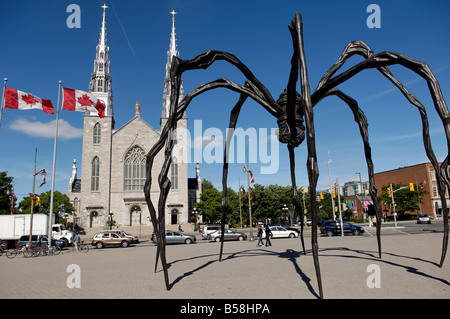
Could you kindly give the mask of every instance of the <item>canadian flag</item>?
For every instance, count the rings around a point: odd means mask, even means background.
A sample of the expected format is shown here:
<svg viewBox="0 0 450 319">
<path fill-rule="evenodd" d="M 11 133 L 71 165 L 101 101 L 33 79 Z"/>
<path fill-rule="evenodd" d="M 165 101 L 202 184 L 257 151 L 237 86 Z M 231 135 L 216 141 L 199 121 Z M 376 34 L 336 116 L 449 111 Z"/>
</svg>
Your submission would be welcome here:
<svg viewBox="0 0 450 319">
<path fill-rule="evenodd" d="M 78 90 L 66 88 L 63 88 L 63 96 L 62 109 L 70 111 L 78 111 L 83 112 L 88 111 L 93 112 L 97 112 L 100 118 L 105 118 L 105 104 L 99 99 L 93 95 L 93 94 Z"/>
<path fill-rule="evenodd" d="M 51 100 L 42 99 L 32 94 L 23 92 L 15 89 L 9 88 L 5 88 L 4 106 L 5 108 L 14 109 L 26 110 L 31 109 L 39 109 L 43 110 L 46 114 L 54 114 L 54 109 Z"/>
</svg>

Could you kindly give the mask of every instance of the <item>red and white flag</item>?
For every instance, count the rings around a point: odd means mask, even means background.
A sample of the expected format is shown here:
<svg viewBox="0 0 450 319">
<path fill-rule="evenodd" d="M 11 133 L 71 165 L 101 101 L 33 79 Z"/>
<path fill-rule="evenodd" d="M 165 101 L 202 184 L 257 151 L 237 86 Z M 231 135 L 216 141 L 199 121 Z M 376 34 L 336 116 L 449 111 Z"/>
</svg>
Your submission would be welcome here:
<svg viewBox="0 0 450 319">
<path fill-rule="evenodd" d="M 66 88 L 63 88 L 63 96 L 62 109 L 70 111 L 78 111 L 83 112 L 87 111 L 99 113 L 98 114 L 100 118 L 105 118 L 105 104 L 99 99 L 93 95 L 93 94 L 78 90 Z"/>
<path fill-rule="evenodd" d="M 47 176 L 45 169 L 42 170 L 38 173 L 41 174 L 43 178 L 42 182 L 39 187 L 42 187 L 46 182 L 46 174 Z"/>
<path fill-rule="evenodd" d="M 4 106 L 5 108 L 14 109 L 26 110 L 31 109 L 39 109 L 43 110 L 46 114 L 54 114 L 54 109 L 51 101 L 46 99 L 42 99 L 32 94 L 23 92 L 15 89 L 9 88 L 5 88 Z"/>
</svg>

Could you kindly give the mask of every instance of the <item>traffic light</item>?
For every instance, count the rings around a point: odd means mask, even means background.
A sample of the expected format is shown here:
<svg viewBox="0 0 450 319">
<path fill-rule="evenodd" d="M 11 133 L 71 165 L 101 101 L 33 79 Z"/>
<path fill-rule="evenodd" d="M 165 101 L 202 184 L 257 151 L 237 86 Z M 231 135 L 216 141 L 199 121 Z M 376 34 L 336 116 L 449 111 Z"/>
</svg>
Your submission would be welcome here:
<svg viewBox="0 0 450 319">
<path fill-rule="evenodd" d="M 324 198 L 324 197 L 323 193 L 320 193 L 320 199 L 323 200 Z"/>
<path fill-rule="evenodd" d="M 414 183 L 409 183 L 410 189 L 410 191 L 414 191 Z"/>
<path fill-rule="evenodd" d="M 336 185 L 333 185 L 333 198 L 336 198 Z"/>
<path fill-rule="evenodd" d="M 391 197 L 392 197 L 391 189 L 389 186 L 387 189 L 388 196 Z"/>
</svg>

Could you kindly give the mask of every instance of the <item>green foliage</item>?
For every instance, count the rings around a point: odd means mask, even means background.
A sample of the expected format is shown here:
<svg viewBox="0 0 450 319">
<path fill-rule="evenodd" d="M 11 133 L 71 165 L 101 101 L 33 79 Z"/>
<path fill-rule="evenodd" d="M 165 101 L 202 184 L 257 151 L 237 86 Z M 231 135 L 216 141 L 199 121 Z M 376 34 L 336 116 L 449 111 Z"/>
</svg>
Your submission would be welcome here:
<svg viewBox="0 0 450 319">
<path fill-rule="evenodd" d="M 7 172 L 0 172 L 0 214 L 10 214 L 11 212 L 11 198 L 7 194 L 8 190 L 10 193 L 14 191 L 13 190 L 12 181 L 13 183 L 13 177 L 9 177 L 7 176 Z M 13 208 L 15 205 L 13 201 L 13 203 Z"/>
<path fill-rule="evenodd" d="M 408 211 L 409 212 L 413 212 L 420 209 L 420 199 L 424 195 L 430 193 L 423 190 L 419 190 L 415 186 L 414 191 L 410 191 L 409 187 L 401 190 L 398 190 L 402 187 L 408 186 L 403 184 L 392 184 L 393 192 L 394 190 L 395 211 L 401 215 Z M 387 208 L 392 202 L 392 198 L 388 194 L 388 189 L 391 185 L 384 185 L 381 189 L 381 195 L 378 197 L 379 201 L 383 201 L 388 204 Z"/>
<path fill-rule="evenodd" d="M 265 186 L 258 184 L 254 184 L 251 191 L 252 195 L 250 204 L 252 209 L 252 220 L 254 224 L 259 221 L 264 222 L 269 218 L 274 223 L 285 221 L 289 218 L 293 220 L 297 219 L 300 212 L 295 209 L 292 197 L 293 191 L 291 186 L 287 186 L 271 185 Z M 204 180 L 201 198 L 201 201 L 193 205 L 198 209 L 206 213 L 207 219 L 207 223 L 219 223 L 221 218 L 221 208 L 222 192 L 217 190 L 210 181 Z M 226 219 L 231 226 L 236 227 L 240 226 L 240 211 L 242 212 L 242 225 L 249 225 L 249 193 L 247 189 L 244 196 L 241 192 L 241 197 L 239 203 L 239 193 L 228 187 L 226 199 L 227 204 Z M 285 204 L 288 209 L 287 213 L 282 210 Z M 240 209 L 240 201 L 243 205 Z M 302 205 L 302 198 L 299 199 Z M 299 193 L 301 197 L 301 189 Z"/>
<path fill-rule="evenodd" d="M 58 191 L 54 191 L 53 206 L 53 213 L 56 217 L 56 221 L 62 220 L 65 214 L 72 214 L 74 209 L 72 204 L 71 204 L 67 195 L 63 194 Z M 34 208 L 34 213 L 42 213 L 49 214 L 50 210 L 51 191 L 47 191 L 46 193 L 41 193 L 39 196 L 41 205 Z M 28 196 L 23 199 L 19 204 L 19 208 L 22 214 L 29 214 L 31 209 L 31 198 Z"/>
</svg>

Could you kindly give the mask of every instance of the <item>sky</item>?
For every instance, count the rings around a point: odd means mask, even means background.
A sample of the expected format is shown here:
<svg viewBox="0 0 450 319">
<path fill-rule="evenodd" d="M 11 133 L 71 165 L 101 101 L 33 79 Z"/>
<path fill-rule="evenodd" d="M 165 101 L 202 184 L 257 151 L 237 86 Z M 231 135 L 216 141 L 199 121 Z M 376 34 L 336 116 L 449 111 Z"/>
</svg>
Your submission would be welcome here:
<svg viewBox="0 0 450 319">
<path fill-rule="evenodd" d="M 222 1 L 202 0 L 128 1 L 108 0 L 106 14 L 107 42 L 110 48 L 110 55 L 115 122 L 118 129 L 134 117 L 136 100 L 141 104 L 140 116 L 154 128 L 159 129 L 164 79 L 172 22 L 171 10 L 176 10 L 175 20 L 177 44 L 181 59 L 191 59 L 206 50 L 222 50 L 236 55 L 270 91 L 276 101 L 288 82 L 293 43 L 287 26 L 298 11 L 303 17 L 305 52 L 310 85 L 312 93 L 323 75 L 336 61 L 349 41 L 362 40 L 376 53 L 384 51 L 398 52 L 428 64 L 439 82 L 445 99 L 450 98 L 450 22 L 448 18 L 450 3 L 445 0 L 421 1 L 366 1 L 237 0 Z M 85 0 L 9 1 L 0 0 L 0 36 L 2 43 L 0 54 L 0 81 L 7 77 L 7 86 L 51 100 L 56 109 L 58 101 L 58 80 L 64 87 L 87 91 L 99 38 L 104 1 Z M 83 113 L 60 110 L 55 170 L 52 171 L 56 113 L 51 116 L 40 110 L 18 110 L 4 109 L 0 129 L 0 170 L 14 178 L 14 190 L 19 199 L 32 192 L 34 160 L 37 148 L 36 170 L 46 169 L 46 184 L 39 188 L 42 177 L 36 176 L 36 193 L 50 191 L 54 173 L 55 189 L 67 194 L 73 159 L 77 160 L 80 177 L 82 142 Z M 420 118 L 417 110 L 376 70 L 365 70 L 339 86 L 342 91 L 356 99 L 367 116 L 375 173 L 429 161 L 422 144 Z M 327 97 L 314 108 L 314 120 L 319 171 L 318 189 L 327 189 L 330 183 L 355 181 L 368 179 L 363 147 L 358 127 L 348 106 L 335 97 Z M 220 190 L 222 163 L 213 160 L 219 158 L 231 109 L 238 100 L 238 94 L 225 89 L 218 89 L 198 96 L 187 109 L 188 125 L 193 146 L 202 146 L 191 150 L 189 177 L 195 177 L 195 161 L 200 160 L 201 178 L 209 180 Z M 238 128 L 249 134 L 249 164 L 255 183 L 290 185 L 289 161 L 286 145 L 276 141 L 277 120 L 257 103 L 249 100 L 244 105 L 237 124 Z M 432 143 L 438 160 L 443 161 L 446 153 L 443 125 L 435 111 L 426 82 L 412 71 L 400 66 L 391 66 L 391 72 L 427 107 Z M 246 79 L 231 65 L 221 60 L 206 70 L 188 71 L 182 75 L 185 94 L 202 84 L 224 77 L 242 85 Z M 242 159 L 243 145 L 236 143 L 235 155 L 230 164 L 228 185 L 236 191 L 241 183 L 246 187 L 247 177 L 242 169 L 246 161 Z M 296 149 L 296 181 L 298 186 L 308 186 L 306 141 Z M 79 6 L 79 27 L 70 27 L 73 20 L 71 3 Z M 347 60 L 342 71 L 362 61 L 360 56 Z M 371 9 L 370 4 L 377 4 L 377 10 Z"/>
</svg>

